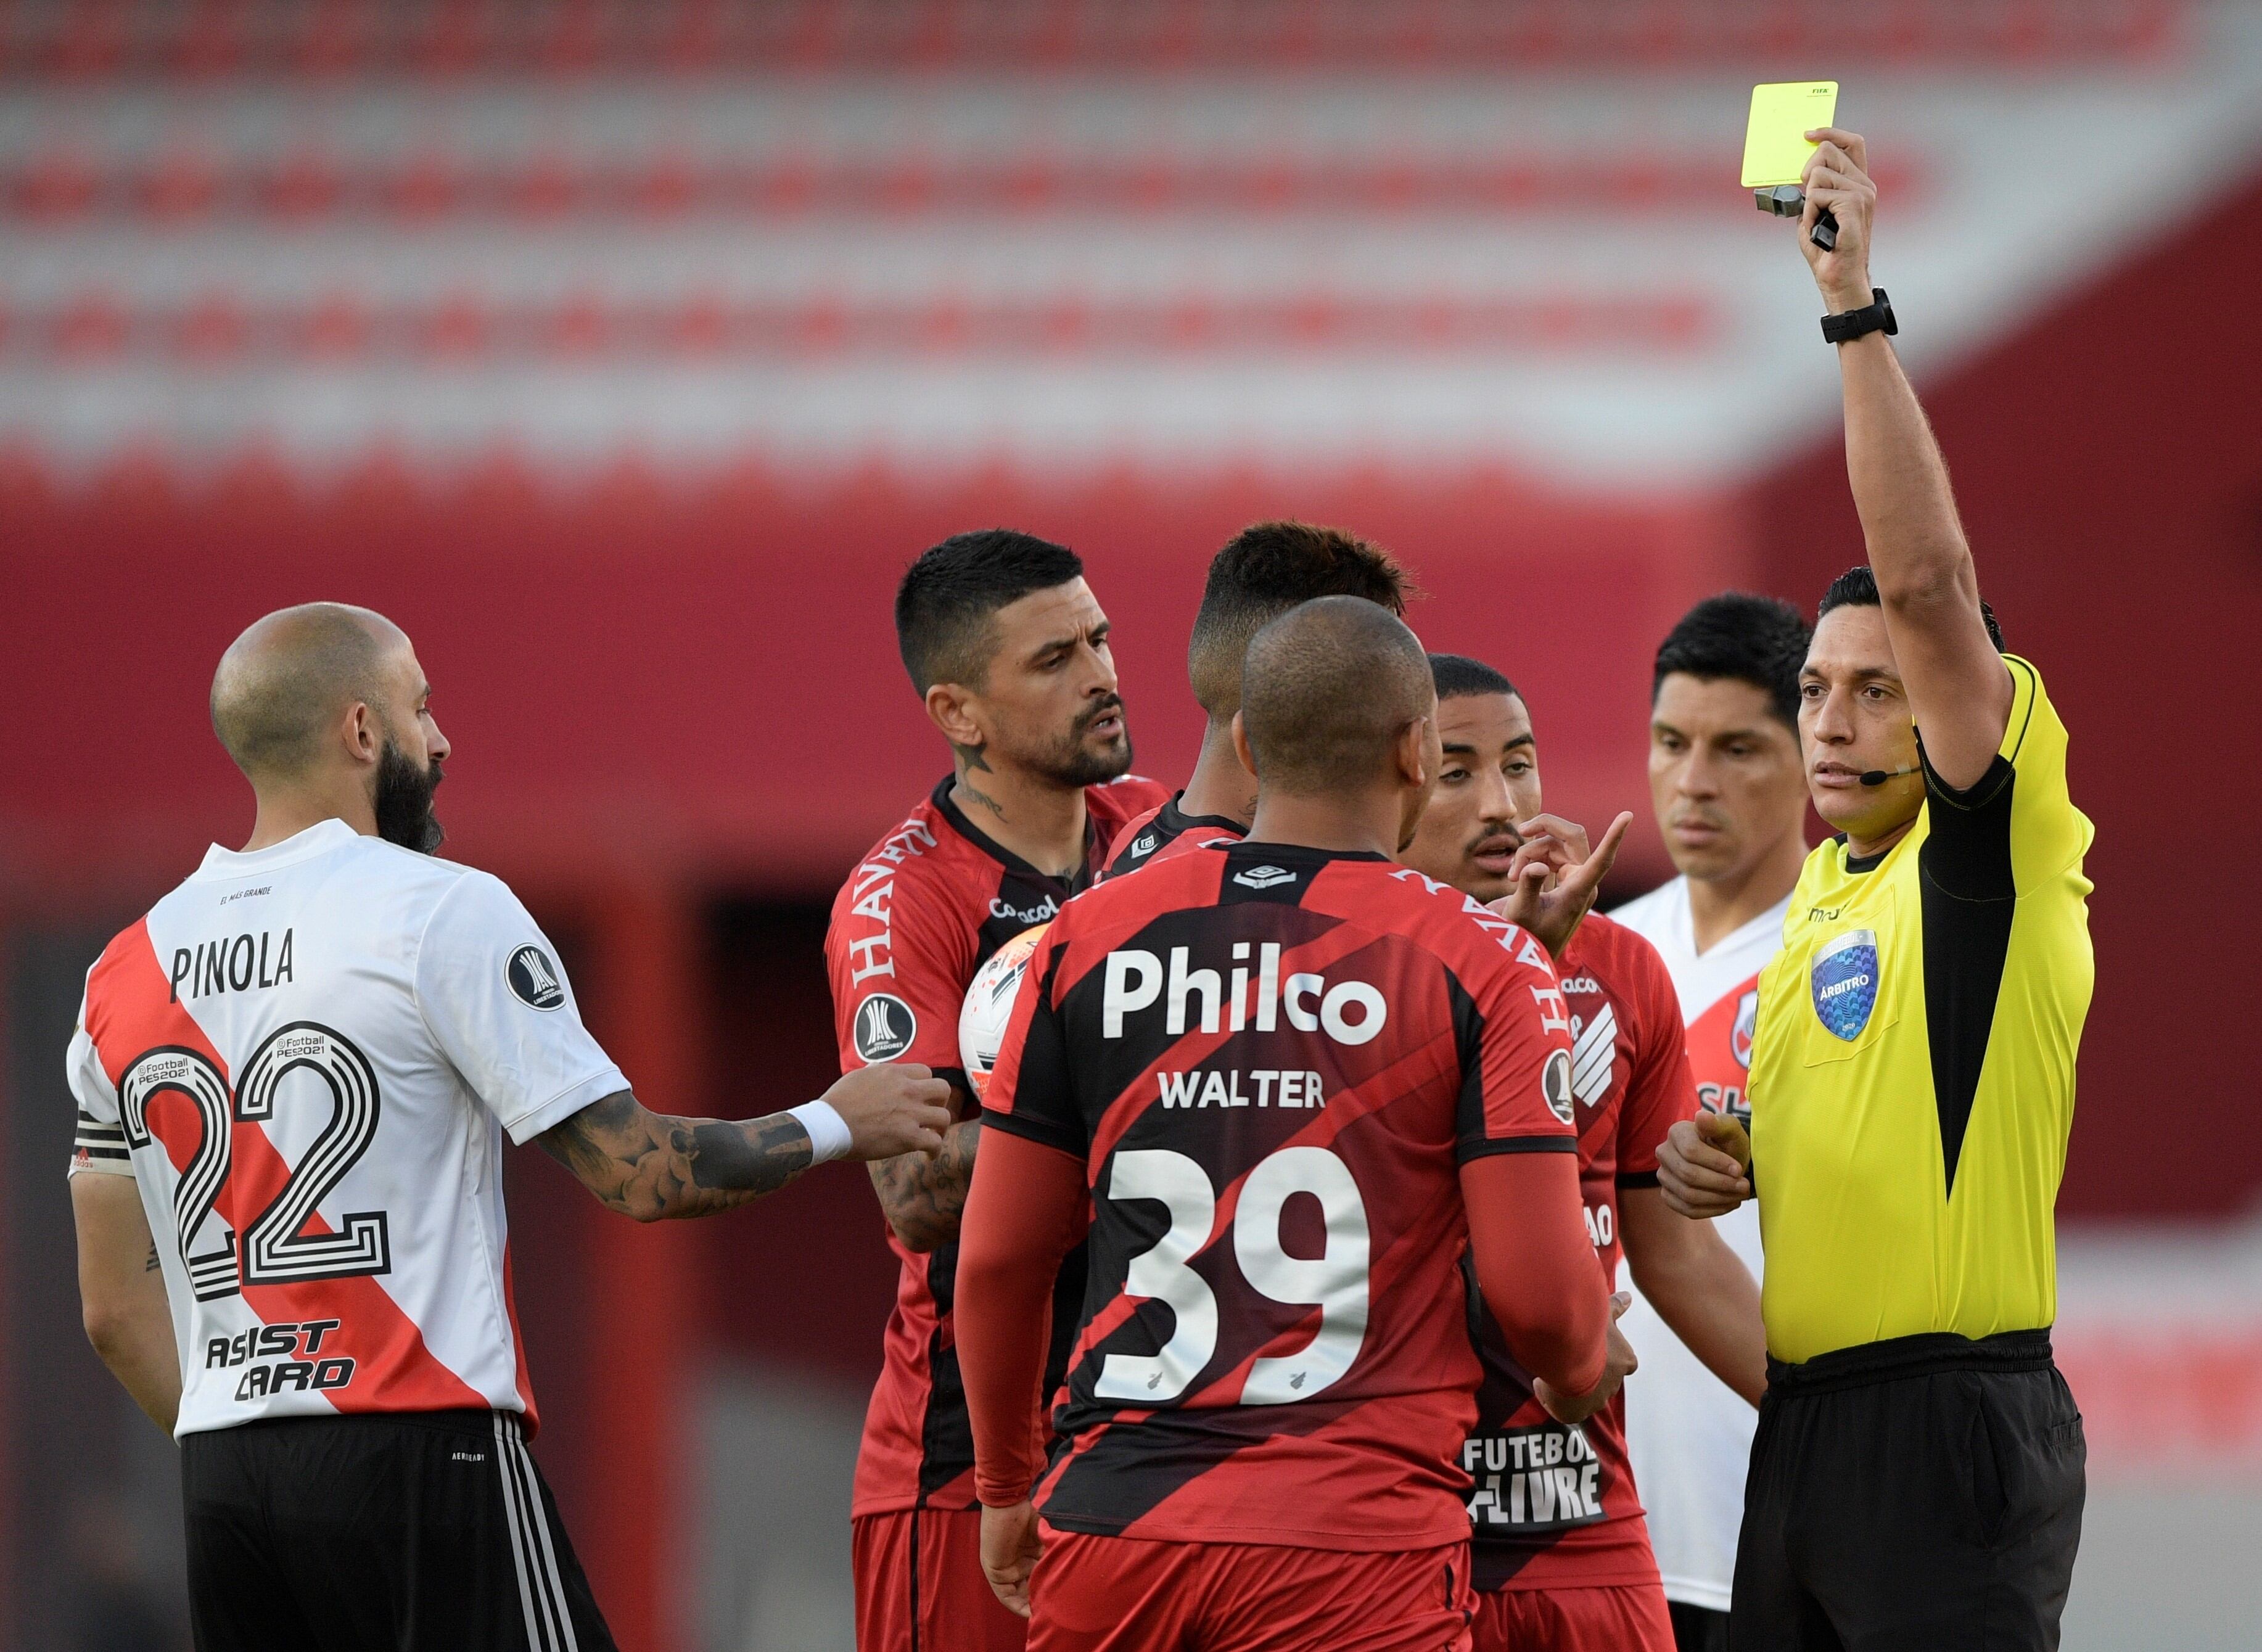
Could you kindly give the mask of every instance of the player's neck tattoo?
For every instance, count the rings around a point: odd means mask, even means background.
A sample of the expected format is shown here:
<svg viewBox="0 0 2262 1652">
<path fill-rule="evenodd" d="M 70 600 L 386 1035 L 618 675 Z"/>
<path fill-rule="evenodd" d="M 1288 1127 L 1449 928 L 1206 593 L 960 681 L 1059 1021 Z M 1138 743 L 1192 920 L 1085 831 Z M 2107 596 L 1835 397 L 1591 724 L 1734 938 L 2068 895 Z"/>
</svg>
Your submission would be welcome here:
<svg viewBox="0 0 2262 1652">
<path fill-rule="evenodd" d="M 991 772 L 991 767 L 982 747 L 954 745 L 957 770 L 957 790 L 967 799 L 988 810 L 1001 822 L 1008 819 L 1002 803 L 981 790 L 969 778 L 974 771 Z"/>
</svg>

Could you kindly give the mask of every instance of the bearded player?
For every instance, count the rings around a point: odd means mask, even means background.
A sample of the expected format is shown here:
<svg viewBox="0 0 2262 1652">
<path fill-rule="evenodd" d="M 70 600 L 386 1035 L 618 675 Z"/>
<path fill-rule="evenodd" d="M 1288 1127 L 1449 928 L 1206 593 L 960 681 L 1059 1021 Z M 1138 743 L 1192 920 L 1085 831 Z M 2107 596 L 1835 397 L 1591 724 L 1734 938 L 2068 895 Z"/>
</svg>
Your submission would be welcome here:
<svg viewBox="0 0 2262 1652">
<path fill-rule="evenodd" d="M 1247 832 L 1255 806 L 1256 782 L 1237 756 L 1231 727 L 1242 704 L 1243 660 L 1250 640 L 1260 628 L 1302 602 L 1330 595 L 1360 596 L 1402 617 L 1407 593 L 1405 574 L 1387 552 L 1344 530 L 1293 521 L 1267 521 L 1247 527 L 1213 557 L 1188 647 L 1189 682 L 1207 718 L 1200 754 L 1185 790 L 1125 827 L 1104 876 L 1117 876 L 1182 849 L 1238 839 Z"/>
<path fill-rule="evenodd" d="M 1465 1250 L 1517 1352 L 1581 1416 L 1616 1389 L 1606 1288 L 1579 1213 L 1567 1021 L 1545 947 L 1518 926 L 1394 863 L 1437 773 L 1436 697 L 1425 655 L 1401 622 L 1374 604 L 1340 595 L 1300 605 L 1250 644 L 1242 746 L 1261 789 L 1248 840 L 1183 854 L 1076 900 L 1048 929 L 1030 966 L 985 1101 L 991 1135 L 967 1213 L 960 1327 L 983 1504 L 983 1561 L 1000 1594 L 1032 1613 L 1031 1652 L 1237 1652 L 1321 1646 L 1353 1652 L 1427 1652 L 1467 1645 L 1467 1526 L 1457 1459 L 1478 1376 L 1458 1269 Z M 1089 1222 L 1091 1267 L 1049 1471 L 1041 1422 L 1045 1314 L 1055 1267 Z M 1564 880 L 1596 877 L 1601 854 Z"/>
<path fill-rule="evenodd" d="M 1810 629 L 1796 610 L 1775 598 L 1729 592 L 1697 602 L 1662 641 L 1654 661 L 1648 771 L 1658 826 L 1680 876 L 1611 914 L 1657 949 L 1678 993 L 1700 1110 L 1749 1121 L 1747 1091 L 1761 970 L 1779 949 L 1790 896 L 1805 862 L 1807 790 L 1796 725 Z M 1749 1404 L 1703 1367 L 1638 1290 L 1622 1327 L 1644 1359 L 1625 1397 L 1627 1448 L 1639 1484 L 1680 1652 L 1727 1652 L 1731 1587 L 1755 1416 Z M 1758 1211 L 1747 1204 L 1711 1223 L 1755 1276 L 1762 1271 Z"/>
<path fill-rule="evenodd" d="M 106 1366 L 148 1415 L 179 1439 L 190 1614 L 199 1648 L 443 1647 L 483 1652 L 602 1652 L 614 1644 L 528 1446 L 537 1419 L 513 1295 L 501 1142 L 539 1142 L 611 1209 L 641 1221 L 708 1215 L 763 1196 L 823 1159 L 939 1148 L 947 1087 L 913 1064 L 844 1077 L 824 1099 L 753 1121 L 700 1120 L 649 1113 L 585 1028 L 556 951 L 505 884 L 434 854 L 443 838 L 431 805 L 449 751 L 410 640 L 381 615 L 328 602 L 267 615 L 222 655 L 209 696 L 214 732 L 251 785 L 257 814 L 241 849 L 213 845 L 194 873 L 110 944 L 90 972 L 68 1066 L 79 1117 L 70 1182 L 85 1328 Z"/>
<path fill-rule="evenodd" d="M 954 751 L 954 772 L 858 863 L 835 899 L 825 947 L 843 1071 L 877 1063 L 921 1062 L 952 1082 L 958 1115 L 938 1154 L 874 1163 L 871 1172 L 902 1271 L 861 1447 L 852 1507 L 858 1644 L 862 1652 L 989 1652 L 1021 1647 L 1026 1626 L 996 1602 L 981 1573 L 971 1439 L 960 1380 L 953 1322 L 959 1222 L 982 1133 L 962 1065 L 957 1029 L 966 989 L 986 957 L 1025 928 L 1046 922 L 1089 880 L 1128 817 L 1163 800 L 1159 788 L 1125 775 L 1133 758 L 1109 644 L 1109 624 L 1072 551 L 1027 534 L 995 530 L 956 535 L 926 550 L 906 572 L 896 594 L 895 617 L 901 655 L 929 718 Z M 1064 1338 L 1083 1286 L 1080 1257 L 1061 1272 L 1066 1305 L 1055 1319 Z"/>
<path fill-rule="evenodd" d="M 1472 1292 L 1471 1327 L 1486 1366 L 1477 1423 L 1460 1459 L 1471 1474 L 1477 1652 L 1672 1652 L 1673 1631 L 1625 1448 L 1622 1398 L 1579 1423 L 1557 1419 Z M 1572 1095 L 1587 1231 L 1613 1282 L 1621 1250 L 1657 1309 L 1722 1377 L 1754 1404 L 1764 1385 L 1765 1355 L 1757 1290 L 1747 1271 L 1710 1227 L 1668 1212 L 1657 1186 L 1657 1147 L 1671 1124 L 1696 1108 L 1674 986 L 1654 949 L 1624 927 L 1590 913 L 1559 954 L 1558 966 L 1573 1038 Z M 1402 862 L 1480 902 L 1510 895 L 1526 837 L 1556 837 L 1583 855 L 1575 828 L 1544 813 L 1536 739 L 1523 698 L 1499 671 L 1464 656 L 1432 654 L 1444 765 Z"/>
</svg>

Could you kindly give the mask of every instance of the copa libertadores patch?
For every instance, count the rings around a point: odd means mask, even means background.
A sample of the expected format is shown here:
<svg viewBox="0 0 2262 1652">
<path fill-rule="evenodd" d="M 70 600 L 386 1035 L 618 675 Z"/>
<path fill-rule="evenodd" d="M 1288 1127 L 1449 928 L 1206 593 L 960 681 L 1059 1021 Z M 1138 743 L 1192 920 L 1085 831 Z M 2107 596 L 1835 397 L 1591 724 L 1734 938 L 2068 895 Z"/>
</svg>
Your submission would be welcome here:
<svg viewBox="0 0 2262 1652">
<path fill-rule="evenodd" d="M 566 1000 L 559 973 L 550 957 L 540 948 L 529 943 L 520 947 L 511 954 L 506 967 L 506 977 L 513 995 L 534 1009 L 547 1011 L 561 1007 Z"/>
<path fill-rule="evenodd" d="M 1563 1123 L 1573 1123 L 1574 1117 L 1574 1094 L 1573 1080 L 1573 1060 L 1571 1052 L 1559 1049 L 1550 1053 L 1543 1069 L 1543 1095 L 1552 1113 Z"/>
<path fill-rule="evenodd" d="M 868 997 L 858 1007 L 854 1022 L 854 1042 L 858 1054 L 867 1063 L 886 1062 L 900 1057 L 911 1048 L 917 1033 L 917 1017 L 907 1002 L 882 992 Z"/>
</svg>

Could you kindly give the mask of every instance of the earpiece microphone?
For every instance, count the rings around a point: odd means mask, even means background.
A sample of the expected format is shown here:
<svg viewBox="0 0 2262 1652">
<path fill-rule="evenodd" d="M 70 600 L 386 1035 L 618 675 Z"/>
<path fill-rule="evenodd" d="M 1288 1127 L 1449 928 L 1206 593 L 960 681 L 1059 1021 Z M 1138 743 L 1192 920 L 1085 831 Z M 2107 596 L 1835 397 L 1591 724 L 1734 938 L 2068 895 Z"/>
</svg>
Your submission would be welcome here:
<svg viewBox="0 0 2262 1652">
<path fill-rule="evenodd" d="M 1859 777 L 1860 783 L 1866 787 L 1880 787 L 1891 778 L 1916 774 L 1921 771 L 1916 766 L 1889 770 L 1872 770 L 1862 773 Z"/>
</svg>

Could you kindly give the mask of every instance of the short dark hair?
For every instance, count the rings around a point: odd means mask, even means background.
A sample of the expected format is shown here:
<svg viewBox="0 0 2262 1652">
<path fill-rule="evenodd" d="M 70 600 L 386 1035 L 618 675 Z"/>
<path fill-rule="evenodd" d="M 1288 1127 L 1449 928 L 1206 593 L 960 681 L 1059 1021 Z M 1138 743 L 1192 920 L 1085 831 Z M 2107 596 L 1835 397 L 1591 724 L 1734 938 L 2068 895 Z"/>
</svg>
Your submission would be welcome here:
<svg viewBox="0 0 2262 1652">
<path fill-rule="evenodd" d="M 894 615 L 900 653 L 915 687 L 923 695 L 938 681 L 978 686 L 985 677 L 992 648 L 990 619 L 998 610 L 1035 592 L 1067 583 L 1083 575 L 1082 560 L 1068 548 L 1023 532 L 1001 528 L 955 534 L 923 552 L 903 574 L 895 596 Z"/>
<path fill-rule="evenodd" d="M 1656 651 L 1653 680 L 1653 706 L 1667 676 L 1679 672 L 1704 681 L 1732 680 L 1747 682 L 1765 692 L 1774 715 L 1795 731 L 1799 710 L 1799 678 L 1811 638 L 1811 629 L 1795 607 L 1776 598 L 1730 590 L 1698 602 L 1679 620 Z"/>
<path fill-rule="evenodd" d="M 1376 603 L 1336 595 L 1301 604 L 1264 625 L 1249 646 L 1249 688 L 1240 715 L 1261 788 L 1299 796 L 1320 796 L 1366 783 L 1387 759 L 1391 743 L 1409 723 L 1427 714 L 1436 698 L 1425 653 L 1403 622 Z"/>
<path fill-rule="evenodd" d="M 1305 602 L 1332 595 L 1353 596 L 1374 602 L 1401 617 L 1411 584 L 1388 552 L 1348 531 L 1290 520 L 1260 522 L 1245 528 L 1213 557 L 1188 646 L 1189 679 L 1197 700 L 1212 719 L 1227 719 L 1241 706 L 1243 664 L 1250 641 L 1269 621 Z"/>
<path fill-rule="evenodd" d="M 1518 690 L 1506 676 L 1490 666 L 1469 657 L 1452 653 L 1432 653 L 1428 656 L 1439 700 L 1481 695 L 1518 696 Z"/>
<path fill-rule="evenodd" d="M 1882 603 L 1873 569 L 1865 563 L 1848 568 L 1832 581 L 1818 607 L 1817 620 L 1836 609 L 1845 607 L 1882 607 Z M 2006 651 L 2005 638 L 1992 607 L 1983 599 L 1980 603 L 1981 615 L 1987 634 L 1999 653 Z"/>
</svg>

